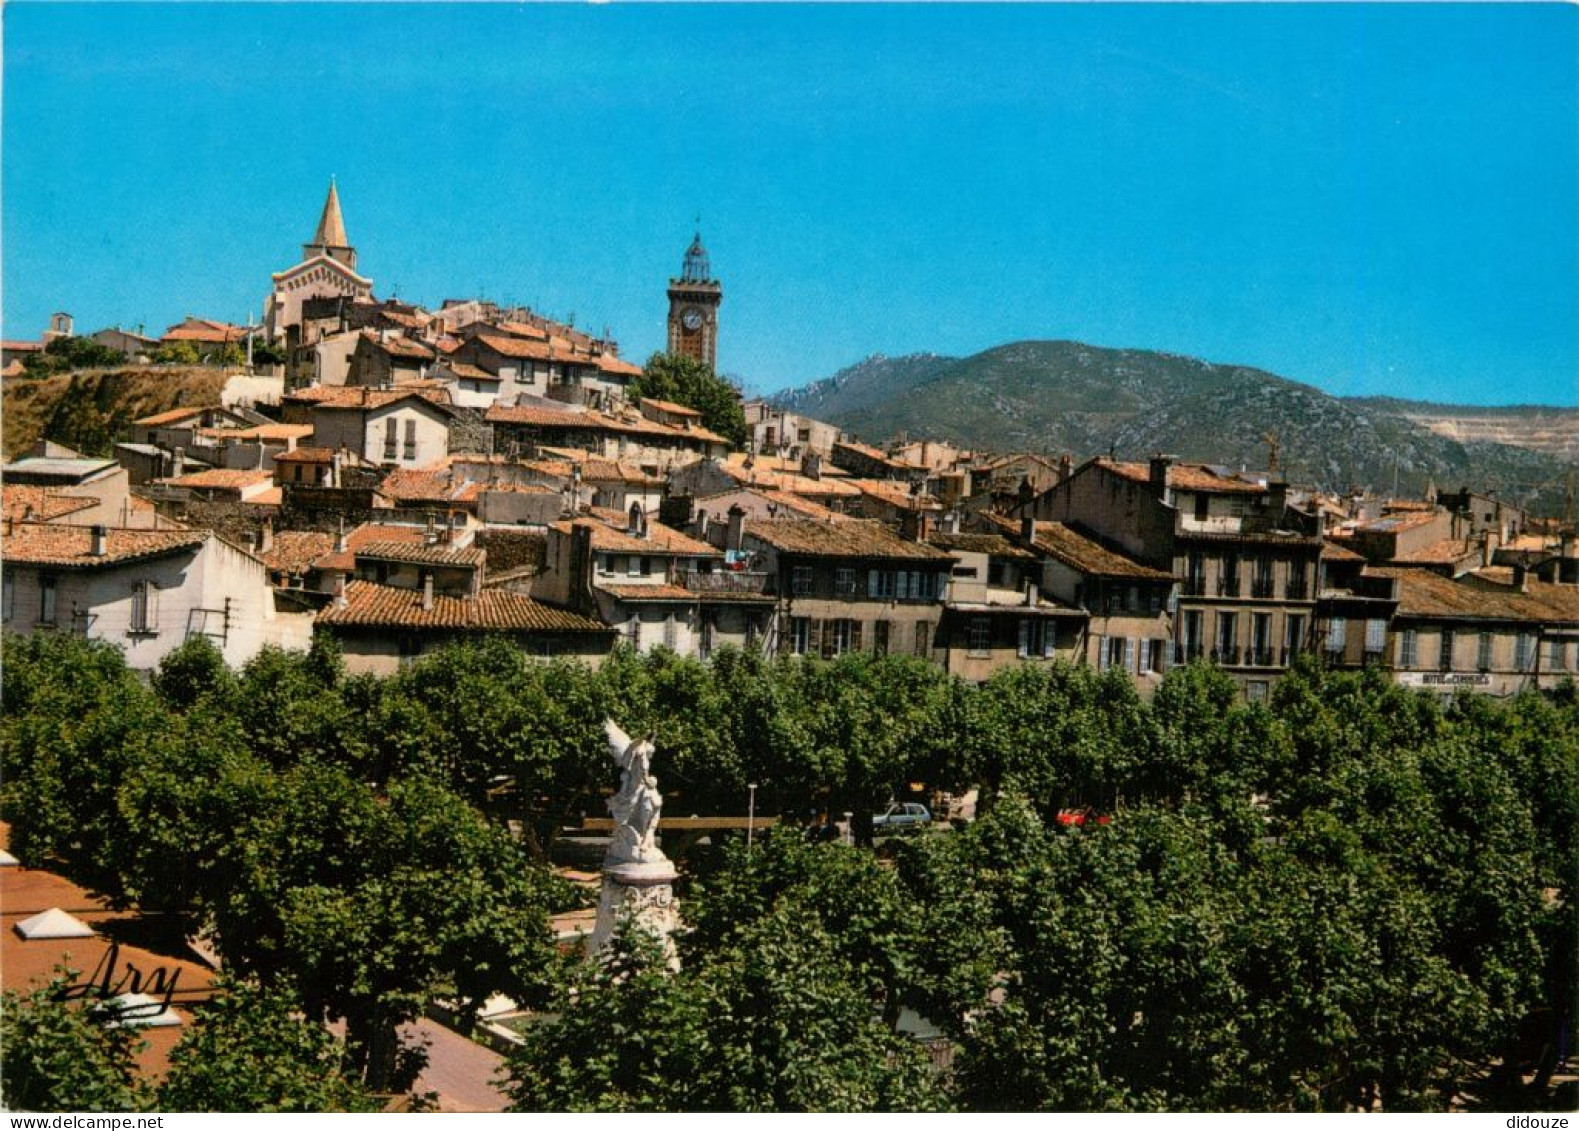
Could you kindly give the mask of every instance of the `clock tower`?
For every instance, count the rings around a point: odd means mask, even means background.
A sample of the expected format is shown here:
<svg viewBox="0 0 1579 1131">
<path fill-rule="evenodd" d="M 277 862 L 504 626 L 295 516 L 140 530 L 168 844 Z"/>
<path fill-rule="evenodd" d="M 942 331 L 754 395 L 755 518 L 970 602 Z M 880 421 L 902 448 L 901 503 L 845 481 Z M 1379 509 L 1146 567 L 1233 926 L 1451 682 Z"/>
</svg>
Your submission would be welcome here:
<svg viewBox="0 0 1579 1131">
<path fill-rule="evenodd" d="M 681 276 L 670 280 L 668 291 L 669 305 L 667 347 L 669 353 L 694 358 L 716 371 L 718 312 L 722 296 L 721 284 L 711 276 L 708 254 L 698 232 L 685 255 Z"/>
</svg>

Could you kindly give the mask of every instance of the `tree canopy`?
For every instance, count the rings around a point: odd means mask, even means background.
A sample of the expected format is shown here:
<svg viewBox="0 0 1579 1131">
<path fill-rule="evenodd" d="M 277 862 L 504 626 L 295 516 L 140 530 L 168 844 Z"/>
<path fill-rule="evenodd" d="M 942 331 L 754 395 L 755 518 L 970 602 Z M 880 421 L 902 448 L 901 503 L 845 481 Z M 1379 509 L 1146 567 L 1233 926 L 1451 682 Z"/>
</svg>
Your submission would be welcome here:
<svg viewBox="0 0 1579 1131">
<path fill-rule="evenodd" d="M 647 361 L 640 376 L 631 381 L 629 392 L 632 397 L 648 397 L 680 404 L 701 412 L 703 426 L 723 436 L 737 448 L 745 446 L 749 438 L 738 390 L 704 363 L 684 355 L 655 353 Z"/>
</svg>

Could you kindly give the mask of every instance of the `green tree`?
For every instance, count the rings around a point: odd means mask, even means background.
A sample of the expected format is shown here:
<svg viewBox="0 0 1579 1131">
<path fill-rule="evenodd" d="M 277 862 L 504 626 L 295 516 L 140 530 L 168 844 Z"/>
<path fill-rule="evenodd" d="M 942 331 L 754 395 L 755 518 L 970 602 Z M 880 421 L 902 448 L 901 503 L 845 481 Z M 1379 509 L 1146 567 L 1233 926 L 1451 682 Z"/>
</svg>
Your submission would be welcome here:
<svg viewBox="0 0 1579 1131">
<path fill-rule="evenodd" d="M 148 1110 L 151 1098 L 140 1080 L 135 1058 L 142 1044 L 135 1027 L 105 1027 L 82 1003 L 62 1001 L 66 988 L 76 980 L 76 971 L 60 971 L 50 982 L 25 994 L 7 991 L 0 998 L 0 1014 L 4 1030 L 5 1071 L 0 1078 L 0 1100 L 7 1111 L 46 1111 L 130 1112 Z"/>
<path fill-rule="evenodd" d="M 256 982 L 226 977 L 216 982 L 214 997 L 196 1009 L 194 1022 L 170 1055 L 170 1071 L 158 1087 L 158 1106 L 163 1110 L 217 1112 L 329 1112 L 378 1110 L 380 1103 L 353 1075 L 344 1047 L 319 1023 L 304 1018 L 285 985 L 265 988 Z"/>
<path fill-rule="evenodd" d="M 655 353 L 648 360 L 641 375 L 631 382 L 629 392 L 632 397 L 649 397 L 681 404 L 701 412 L 704 427 L 723 436 L 736 447 L 743 447 L 749 438 L 739 392 L 704 363 L 683 355 Z"/>
<path fill-rule="evenodd" d="M 53 338 L 46 344 L 43 352 L 29 355 L 22 363 L 30 376 L 41 376 L 87 368 L 108 368 L 123 366 L 126 359 L 119 351 L 82 336 Z"/>
</svg>

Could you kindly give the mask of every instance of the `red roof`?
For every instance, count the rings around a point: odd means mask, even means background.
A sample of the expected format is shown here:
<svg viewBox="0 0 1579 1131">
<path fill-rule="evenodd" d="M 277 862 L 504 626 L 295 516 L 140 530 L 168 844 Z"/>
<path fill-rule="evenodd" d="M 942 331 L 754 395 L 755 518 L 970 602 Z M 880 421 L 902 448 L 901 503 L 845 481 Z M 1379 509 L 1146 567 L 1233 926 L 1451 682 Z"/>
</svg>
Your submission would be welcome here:
<svg viewBox="0 0 1579 1131">
<path fill-rule="evenodd" d="M 54 489 L 41 486 L 22 485 L 6 483 L 0 486 L 0 503 L 5 517 L 14 521 L 35 520 L 41 522 L 49 522 L 97 505 L 97 499 L 63 494 Z"/>
<path fill-rule="evenodd" d="M 419 591 L 354 580 L 346 586 L 344 606 L 332 603 L 317 614 L 317 624 L 339 626 L 426 629 L 471 632 L 506 631 L 611 635 L 613 630 L 589 618 L 501 589 L 485 589 L 475 597 L 463 598 L 434 595 L 431 608 L 423 609 L 423 594 Z"/>
<path fill-rule="evenodd" d="M 55 525 L 36 523 L 16 523 L 5 541 L 4 552 L 7 563 L 70 568 L 93 568 L 156 557 L 201 546 L 212 535 L 205 531 L 162 531 L 110 528 L 106 531 L 105 554 L 97 556 L 92 555 L 92 531 L 90 527 Z"/>
<path fill-rule="evenodd" d="M 247 332 L 245 328 L 215 320 L 190 317 L 183 322 L 169 328 L 162 337 L 161 341 L 194 341 L 224 343 L 240 341 L 246 337 Z"/>
</svg>

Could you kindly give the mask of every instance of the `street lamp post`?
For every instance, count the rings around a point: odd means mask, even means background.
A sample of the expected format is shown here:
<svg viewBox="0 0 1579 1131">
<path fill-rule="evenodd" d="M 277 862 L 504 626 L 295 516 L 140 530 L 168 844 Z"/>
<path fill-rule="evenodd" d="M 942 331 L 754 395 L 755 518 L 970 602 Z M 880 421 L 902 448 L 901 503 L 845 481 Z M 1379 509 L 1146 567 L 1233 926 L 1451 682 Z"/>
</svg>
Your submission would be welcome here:
<svg viewBox="0 0 1579 1131">
<path fill-rule="evenodd" d="M 748 796 L 748 804 L 747 850 L 750 851 L 753 842 L 754 826 L 754 806 L 757 783 L 748 783 L 749 798 Z"/>
</svg>

